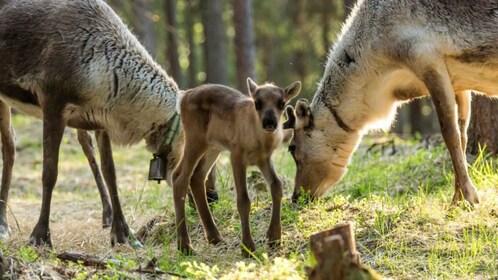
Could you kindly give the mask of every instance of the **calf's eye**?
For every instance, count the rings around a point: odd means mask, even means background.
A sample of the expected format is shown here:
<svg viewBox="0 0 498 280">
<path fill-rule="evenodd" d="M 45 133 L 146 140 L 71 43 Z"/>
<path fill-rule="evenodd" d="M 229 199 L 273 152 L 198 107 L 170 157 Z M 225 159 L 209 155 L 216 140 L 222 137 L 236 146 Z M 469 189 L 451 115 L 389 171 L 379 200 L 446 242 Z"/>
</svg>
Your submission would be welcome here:
<svg viewBox="0 0 498 280">
<path fill-rule="evenodd" d="M 256 111 L 257 109 L 258 111 L 262 109 L 262 102 L 259 100 L 257 100 L 254 102 L 255 104 Z"/>
</svg>

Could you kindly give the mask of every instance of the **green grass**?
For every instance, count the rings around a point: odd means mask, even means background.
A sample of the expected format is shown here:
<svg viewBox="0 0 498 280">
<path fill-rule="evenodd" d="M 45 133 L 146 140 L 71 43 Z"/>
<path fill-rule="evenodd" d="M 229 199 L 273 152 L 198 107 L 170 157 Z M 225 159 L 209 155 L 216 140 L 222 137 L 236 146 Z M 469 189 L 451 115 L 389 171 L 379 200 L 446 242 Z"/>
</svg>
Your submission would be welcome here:
<svg viewBox="0 0 498 280">
<path fill-rule="evenodd" d="M 197 254 L 193 256 L 181 256 L 176 249 L 174 217 L 171 187 L 145 181 L 149 156 L 142 145 L 130 148 L 114 148 L 124 214 L 136 230 L 156 214 L 164 216 L 159 229 L 143 250 L 136 251 L 121 247 L 110 249 L 107 232 L 102 234 L 96 225 L 93 230 L 105 238 L 96 247 L 84 247 L 71 240 L 75 233 L 59 233 L 66 228 L 66 214 L 63 210 L 53 218 L 52 226 L 59 225 L 55 232 L 63 236 L 56 240 L 60 248 L 119 259 L 121 263 L 98 273 L 78 265 L 68 268 L 74 270 L 73 277 L 82 279 L 104 277 L 110 279 L 137 275 L 128 273 L 129 266 L 142 263 L 153 257 L 158 259 L 159 268 L 193 278 L 206 279 L 299 279 L 306 278 L 305 267 L 313 264 L 308 245 L 311 234 L 345 222 L 353 222 L 358 248 L 363 262 L 385 276 L 397 279 L 484 279 L 498 277 L 498 235 L 497 162 L 483 153 L 471 160 L 469 171 L 481 197 L 481 203 L 471 210 L 466 204 L 450 206 L 454 188 L 452 165 L 445 147 L 441 145 L 427 147 L 414 140 L 406 141 L 396 138 L 397 154 L 391 155 L 378 152 L 367 153 L 367 149 L 375 137 L 367 137 L 355 154 L 346 177 L 321 199 L 309 205 L 295 205 L 290 202 L 295 167 L 284 146 L 276 152 L 274 160 L 278 173 L 286 183 L 282 212 L 283 237 L 281 249 L 271 252 L 266 245 L 265 236 L 271 213 L 269 192 L 260 189 L 256 180 L 249 180 L 252 203 L 251 220 L 252 234 L 257 246 L 254 259 L 243 259 L 240 250 L 241 232 L 231 171 L 226 155 L 220 159 L 217 171 L 220 202 L 213 206 L 212 212 L 225 242 L 217 246 L 207 245 L 197 212 L 187 206 L 189 232 Z M 23 212 L 15 206 L 27 204 L 38 206 L 41 195 L 39 184 L 41 168 L 41 137 L 32 131 L 40 132 L 40 122 L 16 115 L 13 126 L 18 132 L 18 153 L 11 196 L 13 212 Z M 74 202 L 74 215 L 78 215 L 79 205 L 90 203 L 94 213 L 92 223 L 100 224 L 99 201 L 91 174 L 73 132 L 68 131 L 61 155 L 61 172 L 53 201 Z M 36 210 L 23 226 L 22 235 L 13 242 L 2 244 L 3 251 L 30 264 L 42 263 L 60 267 L 53 253 L 47 254 L 24 246 L 37 214 Z M 15 223 L 9 218 L 10 225 L 15 233 Z M 82 210 L 79 215 L 86 218 L 87 213 Z M 89 227 L 80 223 L 79 228 Z"/>
</svg>

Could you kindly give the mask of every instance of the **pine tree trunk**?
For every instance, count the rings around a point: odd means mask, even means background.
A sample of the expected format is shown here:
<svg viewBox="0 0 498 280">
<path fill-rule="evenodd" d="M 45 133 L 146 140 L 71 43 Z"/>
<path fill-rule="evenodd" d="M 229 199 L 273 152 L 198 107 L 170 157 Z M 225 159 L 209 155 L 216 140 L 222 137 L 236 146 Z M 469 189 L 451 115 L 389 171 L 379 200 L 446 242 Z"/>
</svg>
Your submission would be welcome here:
<svg viewBox="0 0 498 280">
<path fill-rule="evenodd" d="M 219 0 L 201 0 L 201 7 L 205 39 L 204 46 L 205 56 L 206 82 L 211 83 L 228 84 L 227 65 L 227 42 L 224 24 L 222 19 L 223 1 Z"/>
<path fill-rule="evenodd" d="M 306 80 L 306 76 L 308 72 L 308 64 L 307 50 L 306 50 L 309 46 L 307 38 L 308 38 L 308 35 L 304 28 L 306 20 L 306 0 L 296 0 L 295 5 L 293 19 L 293 27 L 298 30 L 298 40 L 304 41 L 298 45 L 294 55 L 295 55 L 295 68 L 294 68 L 298 75 L 300 80 L 303 82 Z"/>
<path fill-rule="evenodd" d="M 477 154 L 479 151 L 479 146 L 483 148 L 486 147 L 486 152 L 494 154 L 498 154 L 498 100 L 485 97 L 473 94 L 472 101 L 472 114 L 468 131 L 468 151 L 472 154 Z"/>
<path fill-rule="evenodd" d="M 236 64 L 237 74 L 237 86 L 240 91 L 247 92 L 247 77 L 255 78 L 255 61 L 254 38 L 253 31 L 252 8 L 252 0 L 234 0 L 234 15 L 235 37 Z"/>
<path fill-rule="evenodd" d="M 188 75 L 187 82 L 188 80 L 188 87 L 192 88 L 197 86 L 197 63 L 196 48 L 194 40 L 194 19 L 197 14 L 198 10 L 195 5 L 193 0 L 186 0 L 186 4 L 187 8 L 186 9 L 187 13 L 185 15 L 185 25 L 186 31 L 187 41 L 189 48 L 189 53 L 188 58 L 189 62 Z"/>
<path fill-rule="evenodd" d="M 152 19 L 152 0 L 132 0 L 131 3 L 132 4 L 133 22 L 134 30 L 136 34 L 141 42 L 152 56 L 156 56 L 155 40 L 154 27 Z"/>
<path fill-rule="evenodd" d="M 181 70 L 179 62 L 179 57 L 178 50 L 179 46 L 178 39 L 178 28 L 176 16 L 177 11 L 176 6 L 176 0 L 165 0 L 165 11 L 167 23 L 167 56 L 169 64 L 167 71 L 173 78 L 177 83 L 181 84 Z"/>
<path fill-rule="evenodd" d="M 329 48 L 331 47 L 330 32 L 330 28 L 332 17 L 331 8 L 330 10 L 331 5 L 331 1 L 329 0 L 321 0 L 320 3 L 320 13 L 322 24 L 322 39 L 324 50 L 324 51 L 328 53 Z"/>
</svg>

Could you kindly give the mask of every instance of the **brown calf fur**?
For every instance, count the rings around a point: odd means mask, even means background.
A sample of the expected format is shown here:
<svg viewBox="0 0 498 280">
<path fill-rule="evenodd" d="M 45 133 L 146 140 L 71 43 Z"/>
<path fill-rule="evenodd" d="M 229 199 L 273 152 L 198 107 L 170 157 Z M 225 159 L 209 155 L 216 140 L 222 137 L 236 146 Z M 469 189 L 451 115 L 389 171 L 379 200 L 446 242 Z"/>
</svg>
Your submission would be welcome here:
<svg viewBox="0 0 498 280">
<path fill-rule="evenodd" d="M 283 125 L 279 122 L 286 103 L 300 93 L 301 83 L 296 81 L 285 89 L 269 84 L 259 86 L 248 78 L 249 95 L 221 85 L 205 85 L 186 91 L 180 100 L 182 124 L 190 129 L 185 130 L 185 143 L 183 156 L 173 174 L 173 187 L 176 218 L 178 248 L 184 253 L 189 254 L 193 253 L 185 221 L 185 198 L 189 184 L 209 243 L 218 244 L 222 239 L 214 222 L 207 204 L 205 186 L 206 177 L 222 150 L 229 150 L 237 195 L 237 204 L 242 226 L 242 251 L 246 256 L 256 249 L 250 233 L 249 216 L 251 204 L 246 185 L 246 170 L 249 165 L 257 165 L 270 185 L 272 200 L 272 216 L 267 234 L 270 245 L 277 245 L 281 237 L 280 207 L 283 190 L 283 183 L 276 173 L 271 160 L 272 153 L 283 140 Z"/>
</svg>

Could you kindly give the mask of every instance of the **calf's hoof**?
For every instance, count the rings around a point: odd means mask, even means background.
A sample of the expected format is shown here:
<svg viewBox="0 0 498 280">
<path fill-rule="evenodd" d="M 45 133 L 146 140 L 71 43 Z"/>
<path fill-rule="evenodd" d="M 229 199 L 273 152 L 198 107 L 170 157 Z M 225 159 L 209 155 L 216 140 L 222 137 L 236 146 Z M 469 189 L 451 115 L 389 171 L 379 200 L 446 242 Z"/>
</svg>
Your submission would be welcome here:
<svg viewBox="0 0 498 280">
<path fill-rule="evenodd" d="M 129 244 L 132 248 L 136 249 L 140 249 L 144 247 L 136 237 L 133 232 L 126 223 L 124 221 L 120 223 L 113 223 L 111 230 L 111 245 L 114 246 L 117 244 Z"/>
<path fill-rule="evenodd" d="M 222 238 L 219 234 L 212 237 L 209 237 L 207 238 L 209 243 L 215 245 L 219 244 L 219 243 L 223 242 L 223 239 Z"/>
<path fill-rule="evenodd" d="M 473 206 L 479 203 L 480 201 L 478 193 L 476 188 L 473 184 L 469 184 L 464 187 L 461 188 L 456 191 L 453 197 L 452 204 L 459 204 L 457 203 L 463 200 L 467 201 L 471 206 Z"/>
<path fill-rule="evenodd" d="M 268 231 L 267 235 L 268 239 L 268 244 L 271 249 L 276 249 L 280 247 L 281 241 L 281 231 L 277 229 L 278 230 Z"/>
<path fill-rule="evenodd" d="M 194 256 L 195 254 L 195 252 L 193 248 L 190 243 L 186 244 L 180 244 L 178 245 L 178 249 L 182 255 L 187 256 Z"/>
<path fill-rule="evenodd" d="M 47 227 L 43 226 L 41 226 L 37 224 L 33 230 L 33 231 L 30 236 L 28 241 L 31 245 L 38 246 L 46 246 L 53 247 L 53 243 L 52 243 L 50 231 Z"/>
<path fill-rule="evenodd" d="M 211 204 L 215 203 L 219 201 L 219 196 L 217 192 L 215 191 L 209 190 L 208 189 L 206 194 L 207 196 L 207 200 L 209 204 Z"/>
<path fill-rule="evenodd" d="M 241 251 L 243 256 L 247 258 L 254 257 L 254 253 L 256 249 L 254 242 L 251 240 L 249 241 L 243 241 Z"/>
</svg>

